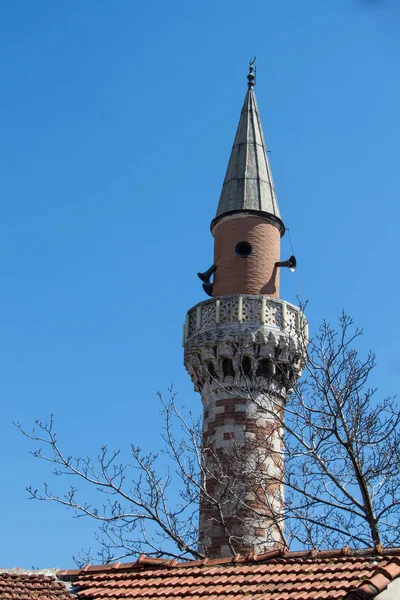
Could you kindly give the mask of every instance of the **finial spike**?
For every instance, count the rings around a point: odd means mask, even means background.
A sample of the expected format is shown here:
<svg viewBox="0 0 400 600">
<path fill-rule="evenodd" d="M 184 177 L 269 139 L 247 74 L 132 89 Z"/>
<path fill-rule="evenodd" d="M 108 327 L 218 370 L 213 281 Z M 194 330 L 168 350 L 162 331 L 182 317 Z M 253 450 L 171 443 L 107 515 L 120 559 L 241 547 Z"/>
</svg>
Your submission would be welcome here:
<svg viewBox="0 0 400 600">
<path fill-rule="evenodd" d="M 251 89 L 254 87 L 255 83 L 255 73 L 252 72 L 255 71 L 255 67 L 256 57 L 255 57 L 249 61 L 249 72 L 247 76 L 248 82 L 248 88 Z"/>
</svg>

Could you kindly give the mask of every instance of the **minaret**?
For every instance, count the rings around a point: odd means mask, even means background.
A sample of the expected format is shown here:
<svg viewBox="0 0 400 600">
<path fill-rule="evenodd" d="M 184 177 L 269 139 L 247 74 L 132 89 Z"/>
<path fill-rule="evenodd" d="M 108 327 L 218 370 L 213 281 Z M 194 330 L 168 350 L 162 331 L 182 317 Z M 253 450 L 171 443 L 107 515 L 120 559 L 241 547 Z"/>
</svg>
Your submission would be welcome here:
<svg viewBox="0 0 400 600">
<path fill-rule="evenodd" d="M 306 322 L 299 308 L 279 298 L 279 267 L 287 266 L 295 270 L 295 257 L 280 263 L 280 238 L 285 234 L 285 227 L 281 219 L 255 94 L 253 67 L 251 63 L 248 76 L 248 90 L 244 101 L 216 215 L 210 225 L 214 239 L 214 264 L 207 272 L 199 273 L 205 292 L 213 298 L 201 302 L 188 311 L 184 328 L 185 365 L 203 402 L 203 447 L 202 451 L 204 491 L 200 501 L 200 523 L 199 546 L 208 558 L 223 557 L 238 553 L 261 552 L 284 545 L 283 524 L 283 414 L 286 395 L 300 374 L 303 362 L 303 341 Z"/>
</svg>

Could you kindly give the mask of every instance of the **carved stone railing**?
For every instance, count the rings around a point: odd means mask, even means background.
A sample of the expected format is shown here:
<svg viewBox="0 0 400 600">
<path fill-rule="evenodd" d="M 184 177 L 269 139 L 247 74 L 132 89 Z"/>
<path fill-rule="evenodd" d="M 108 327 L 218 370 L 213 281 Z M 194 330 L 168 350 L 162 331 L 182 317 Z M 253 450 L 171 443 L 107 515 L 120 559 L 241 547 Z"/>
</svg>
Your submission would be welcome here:
<svg viewBox="0 0 400 600">
<path fill-rule="evenodd" d="M 237 323 L 243 323 L 265 325 L 277 328 L 292 335 L 301 335 L 308 338 L 308 324 L 301 309 L 285 301 L 262 296 L 246 295 L 236 295 L 215 298 L 199 303 L 188 311 L 185 322 L 183 334 L 183 345 L 191 338 L 208 330 L 215 329 L 216 326 L 222 326 Z"/>
</svg>

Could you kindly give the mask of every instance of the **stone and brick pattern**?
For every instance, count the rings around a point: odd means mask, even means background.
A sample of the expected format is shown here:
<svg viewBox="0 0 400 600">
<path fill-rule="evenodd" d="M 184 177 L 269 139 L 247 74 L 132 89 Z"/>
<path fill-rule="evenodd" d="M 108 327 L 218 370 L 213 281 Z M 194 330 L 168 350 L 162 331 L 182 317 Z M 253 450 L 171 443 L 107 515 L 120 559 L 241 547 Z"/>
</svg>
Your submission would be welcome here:
<svg viewBox="0 0 400 600">
<path fill-rule="evenodd" d="M 206 494 L 201 500 L 199 541 L 201 550 L 209 558 L 225 557 L 237 553 L 264 552 L 273 547 L 282 547 L 284 543 L 280 528 L 283 492 L 282 430 L 281 421 L 283 414 L 283 398 L 256 392 L 248 398 L 230 396 L 223 397 L 216 391 L 203 397 L 204 414 L 203 419 L 203 454 Z"/>
<path fill-rule="evenodd" d="M 279 298 L 279 269 L 274 264 L 280 260 L 280 233 L 278 228 L 261 217 L 243 214 L 232 217 L 228 217 L 217 224 L 213 232 L 215 238 L 214 249 L 214 263 L 217 267 L 214 277 L 213 297 L 238 294 L 261 294 Z M 244 258 L 236 254 L 235 249 L 236 245 L 244 240 L 252 245 L 252 252 L 248 257 Z"/>
</svg>

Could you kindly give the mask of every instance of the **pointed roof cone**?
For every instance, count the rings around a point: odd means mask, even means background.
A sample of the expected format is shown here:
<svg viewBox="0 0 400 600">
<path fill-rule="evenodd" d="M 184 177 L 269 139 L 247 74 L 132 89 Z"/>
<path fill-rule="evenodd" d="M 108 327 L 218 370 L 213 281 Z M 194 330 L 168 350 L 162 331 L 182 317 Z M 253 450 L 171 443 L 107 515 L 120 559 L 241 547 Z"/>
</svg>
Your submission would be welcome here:
<svg viewBox="0 0 400 600">
<path fill-rule="evenodd" d="M 216 216 L 211 225 L 211 230 L 223 216 L 239 212 L 255 213 L 265 217 L 278 227 L 282 236 L 285 231 L 285 227 L 281 219 L 264 137 L 255 94 L 253 89 L 254 81 L 253 66 L 250 65 L 248 89 L 244 102 L 221 194 Z"/>
</svg>

